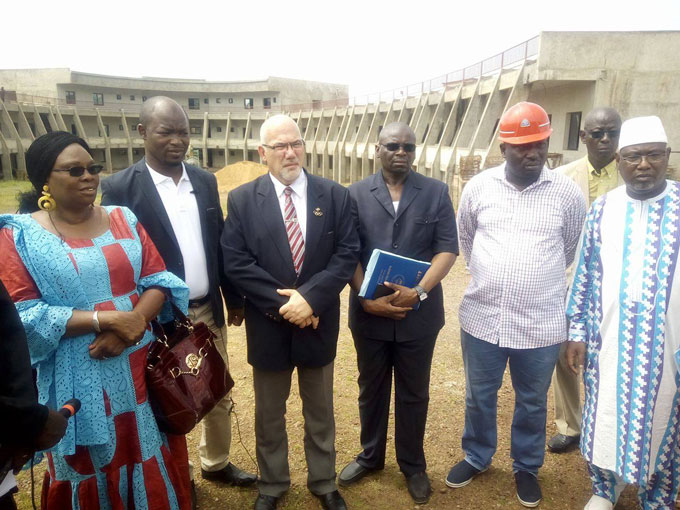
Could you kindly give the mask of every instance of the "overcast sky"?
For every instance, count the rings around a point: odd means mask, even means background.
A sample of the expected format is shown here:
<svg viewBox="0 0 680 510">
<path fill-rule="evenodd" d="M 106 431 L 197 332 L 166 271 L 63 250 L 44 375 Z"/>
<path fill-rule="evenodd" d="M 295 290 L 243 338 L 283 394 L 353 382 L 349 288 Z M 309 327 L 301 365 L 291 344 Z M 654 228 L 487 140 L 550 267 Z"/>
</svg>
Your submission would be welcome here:
<svg viewBox="0 0 680 510">
<path fill-rule="evenodd" d="M 351 96 L 372 93 L 414 83 L 468 66 L 546 31 L 599 30 L 680 30 L 680 0 L 562 0 L 475 0 L 417 1 L 385 0 L 296 1 L 192 1 L 69 0 L 65 2 L 21 0 L 5 0 L 1 9 L 0 68 L 66 67 L 79 71 L 115 75 L 176 77 L 234 81 L 259 79 L 274 76 L 349 84 Z"/>
</svg>

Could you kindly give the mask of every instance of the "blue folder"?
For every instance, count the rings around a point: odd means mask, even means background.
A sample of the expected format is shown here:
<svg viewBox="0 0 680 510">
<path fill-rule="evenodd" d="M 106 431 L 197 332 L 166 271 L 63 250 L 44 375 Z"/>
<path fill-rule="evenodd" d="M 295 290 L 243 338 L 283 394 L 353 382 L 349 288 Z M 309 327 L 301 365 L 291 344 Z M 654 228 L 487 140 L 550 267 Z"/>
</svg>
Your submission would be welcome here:
<svg viewBox="0 0 680 510">
<path fill-rule="evenodd" d="M 378 249 L 374 249 L 365 271 L 363 283 L 357 296 L 364 298 L 371 299 L 393 292 L 384 286 L 384 282 L 391 282 L 411 288 L 418 284 L 431 265 L 430 263 L 413 259 Z M 413 309 L 417 309 L 418 302 Z M 385 288 L 389 292 L 384 292 Z"/>
</svg>

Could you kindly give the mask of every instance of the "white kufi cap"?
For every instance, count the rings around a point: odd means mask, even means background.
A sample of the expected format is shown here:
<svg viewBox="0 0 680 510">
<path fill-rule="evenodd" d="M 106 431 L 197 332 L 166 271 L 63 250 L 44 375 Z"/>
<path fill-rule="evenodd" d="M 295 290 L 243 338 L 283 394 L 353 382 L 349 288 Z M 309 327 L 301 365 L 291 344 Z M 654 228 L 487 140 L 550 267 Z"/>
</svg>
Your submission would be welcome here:
<svg viewBox="0 0 680 510">
<path fill-rule="evenodd" d="M 622 124 L 619 140 L 618 151 L 628 146 L 646 143 L 668 143 L 668 139 L 660 118 L 656 116 L 647 116 L 628 119 Z"/>
</svg>

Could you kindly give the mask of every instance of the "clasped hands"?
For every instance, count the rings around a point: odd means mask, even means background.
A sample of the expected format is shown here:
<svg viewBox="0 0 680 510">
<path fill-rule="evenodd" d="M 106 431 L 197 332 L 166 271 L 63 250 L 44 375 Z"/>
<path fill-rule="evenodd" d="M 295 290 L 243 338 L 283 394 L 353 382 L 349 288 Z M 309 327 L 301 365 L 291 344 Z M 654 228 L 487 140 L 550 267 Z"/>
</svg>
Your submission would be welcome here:
<svg viewBox="0 0 680 510">
<path fill-rule="evenodd" d="M 134 311 L 99 311 L 98 316 L 101 332 L 96 336 L 94 341 L 89 345 L 90 357 L 97 359 L 104 359 L 120 355 L 126 348 L 136 344 L 142 339 L 147 328 L 147 321 L 141 312 Z"/>
<path fill-rule="evenodd" d="M 409 311 L 413 310 L 413 306 L 419 301 L 419 296 L 415 289 L 389 282 L 384 282 L 384 285 L 394 291 L 393 293 L 376 299 L 362 299 L 361 304 L 363 308 L 367 313 L 396 320 L 404 319 Z"/>
<path fill-rule="evenodd" d="M 304 328 L 311 325 L 313 329 L 317 329 L 319 322 L 319 318 L 315 316 L 311 307 L 301 294 L 296 289 L 277 289 L 277 294 L 289 297 L 289 301 L 279 309 L 279 314 L 285 319 L 301 328 Z"/>
</svg>

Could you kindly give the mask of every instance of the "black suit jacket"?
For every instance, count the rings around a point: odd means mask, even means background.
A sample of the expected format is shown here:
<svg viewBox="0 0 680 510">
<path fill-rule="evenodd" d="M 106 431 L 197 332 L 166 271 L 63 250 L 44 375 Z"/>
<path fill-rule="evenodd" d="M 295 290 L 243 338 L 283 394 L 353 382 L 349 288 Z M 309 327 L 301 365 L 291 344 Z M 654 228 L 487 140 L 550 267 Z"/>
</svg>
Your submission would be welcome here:
<svg viewBox="0 0 680 510">
<path fill-rule="evenodd" d="M 347 189 L 332 181 L 308 174 L 307 201 L 307 220 L 304 262 L 298 277 L 295 271 L 279 203 L 269 173 L 234 190 L 229 194 L 227 218 L 221 241 L 225 271 L 235 286 L 245 297 L 245 314 L 249 363 L 259 370 L 280 371 L 296 366 L 319 367 L 328 364 L 335 358 L 339 323 L 339 294 L 352 277 L 357 264 L 359 244 L 351 216 L 350 198 Z M 289 299 L 276 293 L 276 289 L 296 288 L 308 302 L 319 319 L 318 329 L 296 327 L 281 317 L 278 311 Z"/>
<path fill-rule="evenodd" d="M 185 274 L 183 258 L 169 219 L 144 159 L 132 166 L 101 181 L 102 195 L 101 205 L 118 205 L 125 206 L 132 210 L 148 233 L 165 262 L 168 270 L 184 281 Z M 224 223 L 224 218 L 220 203 L 216 177 L 212 174 L 195 166 L 184 164 L 193 188 L 198 207 L 208 272 L 210 300 L 216 325 L 220 327 L 225 323 L 221 289 L 229 309 L 243 307 L 243 298 L 236 293 L 223 272 L 219 243 Z"/>
<path fill-rule="evenodd" d="M 48 415 L 48 408 L 38 404 L 30 363 L 29 354 L 24 327 L 20 320 L 16 309 L 4 285 L 0 281 L 0 418 L 0 459 L 3 458 L 2 447 L 31 447 L 45 425 Z"/>
<path fill-rule="evenodd" d="M 458 254 L 458 245 L 455 215 L 446 184 L 442 182 L 411 171 L 405 182 L 397 212 L 395 215 L 391 197 L 381 172 L 380 171 L 349 187 L 352 200 L 352 211 L 359 233 L 361 244 L 360 260 L 364 271 L 375 248 L 423 261 L 431 261 L 434 255 L 441 252 L 450 252 Z M 407 341 L 437 333 L 444 325 L 443 295 L 441 285 L 437 284 L 430 292 L 427 299 L 422 302 L 418 310 L 408 312 L 406 318 L 398 321 L 365 313 L 354 291 L 350 296 L 350 328 L 364 337 L 381 340 Z"/>
</svg>

